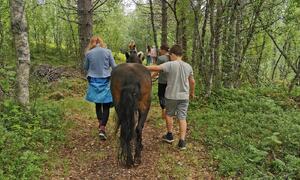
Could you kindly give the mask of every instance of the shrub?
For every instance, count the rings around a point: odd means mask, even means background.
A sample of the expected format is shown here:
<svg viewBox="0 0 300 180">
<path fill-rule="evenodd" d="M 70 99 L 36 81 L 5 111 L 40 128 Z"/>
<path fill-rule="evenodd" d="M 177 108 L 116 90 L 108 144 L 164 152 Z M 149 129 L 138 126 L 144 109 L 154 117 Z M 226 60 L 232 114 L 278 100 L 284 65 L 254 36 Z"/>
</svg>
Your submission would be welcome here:
<svg viewBox="0 0 300 180">
<path fill-rule="evenodd" d="M 1 110 L 0 119 L 0 179 L 6 178 L 9 179 L 38 179 L 41 172 L 43 163 L 46 157 L 46 153 L 51 147 L 55 141 L 62 140 L 64 137 L 62 129 L 63 125 L 62 120 L 62 112 L 54 104 L 38 104 L 32 111 L 24 110 L 18 106 L 11 100 L 5 100 L 0 106 Z"/>
<path fill-rule="evenodd" d="M 287 101 L 289 98 L 280 93 L 280 97 L 274 96 L 267 96 L 272 92 L 264 93 L 267 90 L 233 90 L 223 89 L 209 99 L 208 104 L 201 102 L 191 102 L 189 117 L 193 127 L 192 134 L 192 138 L 199 139 L 199 135 L 207 146 L 212 156 L 217 163 L 218 172 L 223 176 L 238 176 L 246 179 L 261 178 L 288 178 L 295 179 L 300 178 L 299 174 L 300 170 L 299 162 L 300 132 L 300 112 L 293 105 L 289 106 L 283 106 L 277 101 Z M 197 106 L 203 107 L 200 114 Z"/>
</svg>

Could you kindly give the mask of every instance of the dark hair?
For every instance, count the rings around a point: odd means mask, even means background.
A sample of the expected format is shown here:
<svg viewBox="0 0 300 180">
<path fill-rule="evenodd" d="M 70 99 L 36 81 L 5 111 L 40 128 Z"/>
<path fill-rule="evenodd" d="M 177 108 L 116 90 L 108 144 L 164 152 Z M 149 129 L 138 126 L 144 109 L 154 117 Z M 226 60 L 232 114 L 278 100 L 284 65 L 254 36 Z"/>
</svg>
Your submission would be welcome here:
<svg viewBox="0 0 300 180">
<path fill-rule="evenodd" d="M 172 46 L 170 50 L 170 54 L 175 54 L 177 56 L 182 56 L 183 55 L 183 51 L 180 45 L 176 44 Z"/>
<path fill-rule="evenodd" d="M 166 44 L 162 44 L 160 47 L 161 50 L 169 51 L 169 46 Z"/>
<path fill-rule="evenodd" d="M 149 51 L 151 51 L 151 48 L 148 44 L 147 49 Z"/>
</svg>

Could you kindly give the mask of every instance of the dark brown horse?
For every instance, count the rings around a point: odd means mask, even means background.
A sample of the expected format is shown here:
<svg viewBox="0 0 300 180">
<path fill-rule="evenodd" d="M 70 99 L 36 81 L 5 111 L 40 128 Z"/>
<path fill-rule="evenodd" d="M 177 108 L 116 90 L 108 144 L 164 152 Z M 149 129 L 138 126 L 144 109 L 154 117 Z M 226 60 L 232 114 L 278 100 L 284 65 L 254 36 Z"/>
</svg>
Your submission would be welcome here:
<svg viewBox="0 0 300 180">
<path fill-rule="evenodd" d="M 112 72 L 111 79 L 111 88 L 114 104 L 118 119 L 118 129 L 120 126 L 120 143 L 119 160 L 128 167 L 141 163 L 141 151 L 143 147 L 142 142 L 142 133 L 145 122 L 150 108 L 151 100 L 151 95 L 152 85 L 150 72 L 140 63 L 141 61 L 136 52 L 131 52 L 128 57 L 127 63 L 121 64 L 116 67 Z M 135 148 L 134 159 L 132 154 L 133 140 Z"/>
</svg>

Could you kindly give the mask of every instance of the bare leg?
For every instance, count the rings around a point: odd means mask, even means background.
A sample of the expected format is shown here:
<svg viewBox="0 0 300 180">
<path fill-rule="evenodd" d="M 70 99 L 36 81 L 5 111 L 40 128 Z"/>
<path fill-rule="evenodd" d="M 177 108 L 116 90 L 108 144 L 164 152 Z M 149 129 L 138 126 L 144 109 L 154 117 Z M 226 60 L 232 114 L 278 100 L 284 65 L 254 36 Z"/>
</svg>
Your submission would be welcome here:
<svg viewBox="0 0 300 180">
<path fill-rule="evenodd" d="M 187 127 L 187 123 L 186 120 L 179 120 L 180 135 L 180 139 L 185 140 Z"/>
<path fill-rule="evenodd" d="M 173 117 L 166 114 L 166 125 L 168 132 L 172 132 L 173 130 Z"/>
</svg>

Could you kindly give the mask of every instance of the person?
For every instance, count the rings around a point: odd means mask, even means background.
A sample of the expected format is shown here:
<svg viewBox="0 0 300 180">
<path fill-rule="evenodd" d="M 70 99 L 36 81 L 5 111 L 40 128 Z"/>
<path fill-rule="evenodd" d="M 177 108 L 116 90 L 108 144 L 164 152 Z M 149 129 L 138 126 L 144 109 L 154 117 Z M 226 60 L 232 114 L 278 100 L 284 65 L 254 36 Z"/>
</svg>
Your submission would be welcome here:
<svg viewBox="0 0 300 180">
<path fill-rule="evenodd" d="M 136 51 L 137 53 L 137 50 L 136 45 L 134 40 L 131 40 L 128 46 L 130 52 L 131 51 Z"/>
<path fill-rule="evenodd" d="M 146 51 L 147 57 L 146 56 L 147 61 L 146 64 L 147 66 L 151 64 L 151 48 L 148 44 Z"/>
<path fill-rule="evenodd" d="M 158 94 L 160 106 L 162 111 L 161 113 L 162 119 L 164 119 L 166 122 L 165 113 L 165 92 L 167 85 L 167 75 L 165 72 L 161 71 L 160 72 L 156 72 L 152 74 L 152 77 L 157 77 L 158 74 Z M 169 48 L 167 44 L 163 44 L 162 46 L 161 44 L 159 55 L 160 53 L 160 55 L 157 60 L 157 65 L 159 65 L 169 61 L 169 56 L 168 51 L 169 53 Z"/>
<path fill-rule="evenodd" d="M 151 49 L 150 53 L 151 59 L 151 63 L 156 64 L 157 52 L 157 50 L 155 46 L 154 45 Z"/>
<path fill-rule="evenodd" d="M 177 115 L 176 116 L 179 121 L 180 137 L 178 144 L 178 147 L 182 150 L 186 149 L 186 142 L 185 140 L 186 136 L 187 124 L 186 120 L 188 107 L 189 103 L 189 97 L 193 98 L 195 96 L 194 92 L 195 86 L 195 80 L 194 80 L 192 67 L 187 63 L 181 60 L 183 55 L 181 46 L 175 44 L 170 50 L 169 55 L 171 61 L 158 65 L 151 66 L 147 66 L 147 69 L 151 71 L 162 71 L 167 73 L 167 85 L 165 94 L 166 110 L 166 119 L 167 133 L 163 137 L 163 141 L 170 143 L 174 142 L 173 133 L 173 116 Z"/>
<path fill-rule="evenodd" d="M 111 106 L 112 102 L 112 97 L 110 89 L 110 83 L 111 69 L 117 66 L 112 54 L 111 50 L 107 49 L 105 44 L 101 38 L 97 36 L 91 37 L 91 39 L 86 49 L 84 65 L 84 69 L 87 71 L 88 87 L 86 95 L 86 99 L 87 101 L 95 103 L 96 109 L 96 115 L 99 122 L 99 136 L 102 141 L 107 139 L 105 128 L 108 121 L 109 115 L 109 110 Z"/>
</svg>

